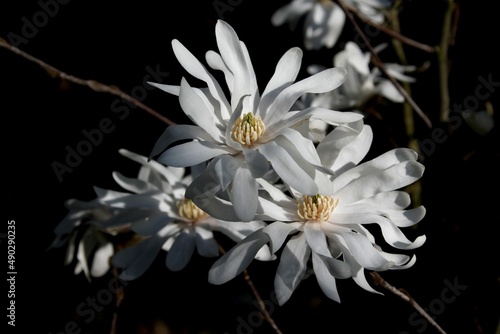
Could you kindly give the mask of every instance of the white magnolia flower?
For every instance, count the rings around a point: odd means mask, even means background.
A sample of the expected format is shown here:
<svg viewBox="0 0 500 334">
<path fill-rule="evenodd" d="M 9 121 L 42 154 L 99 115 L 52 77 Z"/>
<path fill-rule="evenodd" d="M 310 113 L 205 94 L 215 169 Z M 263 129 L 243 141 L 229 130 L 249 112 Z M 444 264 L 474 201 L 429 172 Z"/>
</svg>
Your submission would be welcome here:
<svg viewBox="0 0 500 334">
<path fill-rule="evenodd" d="M 130 280 L 138 278 L 146 271 L 158 255 L 161 250 L 167 251 L 166 260 L 166 267 L 173 271 L 181 270 L 187 265 L 195 250 L 203 257 L 214 257 L 219 255 L 218 245 L 214 238 L 213 232 L 217 231 L 237 242 L 256 230 L 267 225 L 261 221 L 242 222 L 232 221 L 223 221 L 210 216 L 199 208 L 190 200 L 184 197 L 186 188 L 191 182 L 194 174 L 196 175 L 198 166 L 192 167 L 191 174 L 186 174 L 185 168 L 166 167 L 155 161 L 148 162 L 147 158 L 122 149 L 119 153 L 133 160 L 142 164 L 141 171 L 138 178 L 128 178 L 116 172 L 113 175 L 116 181 L 125 189 L 132 193 L 127 196 L 122 197 L 110 203 L 114 207 L 141 210 L 146 213 L 142 219 L 134 221 L 131 225 L 131 230 L 144 238 L 137 243 L 118 252 L 113 258 L 113 264 L 124 269 L 120 275 L 121 279 Z M 261 260 L 271 260 L 271 254 L 264 248 L 256 257 Z"/>
<path fill-rule="evenodd" d="M 65 265 L 69 265 L 76 259 L 76 265 L 73 273 L 77 275 L 83 272 L 89 281 L 94 277 L 101 277 L 110 270 L 110 260 L 114 253 L 114 246 L 111 238 L 119 233 L 125 233 L 129 231 L 130 217 L 124 210 L 110 207 L 106 202 L 127 195 L 126 193 L 108 191 L 96 187 L 97 198 L 90 201 L 82 201 L 74 199 L 67 200 L 65 204 L 69 211 L 60 223 L 56 226 L 55 231 L 56 236 L 49 248 L 53 249 L 66 245 Z"/>
<path fill-rule="evenodd" d="M 292 0 L 290 3 L 278 9 L 272 16 L 271 21 L 274 26 L 281 26 L 287 21 L 291 30 L 295 30 L 300 19 L 305 15 L 304 30 L 304 43 L 306 50 L 319 49 L 324 46 L 331 49 L 336 43 L 343 29 L 346 17 L 345 13 L 340 6 L 329 0 Z M 355 7 L 363 14 L 373 21 L 379 23 L 384 22 L 384 17 L 382 10 L 390 6 L 392 1 L 388 0 L 345 0 L 346 4 Z"/>
<path fill-rule="evenodd" d="M 390 80 L 382 76 L 381 71 L 376 67 L 370 68 L 370 62 L 371 54 L 368 52 L 363 53 L 357 44 L 353 42 L 348 42 L 343 50 L 335 55 L 333 63 L 335 67 L 341 67 L 347 69 L 347 76 L 342 86 L 333 91 L 319 94 L 307 94 L 303 99 L 304 106 L 315 106 L 335 109 L 336 110 L 354 110 L 361 109 L 364 104 L 373 97 L 377 95 L 384 97 L 393 102 L 398 103 L 404 102 L 404 98 Z M 415 70 L 415 66 L 407 66 L 391 63 L 384 64 L 389 73 L 396 79 L 402 82 L 415 82 L 414 78 L 406 75 L 403 73 Z M 308 69 L 309 73 L 314 73 L 323 70 L 323 66 L 311 65 Z M 382 45 L 377 48 L 379 52 L 386 45 Z"/>
<path fill-rule="evenodd" d="M 301 65 L 302 51 L 295 47 L 287 51 L 278 62 L 275 72 L 261 95 L 247 48 L 234 31 L 226 22 L 219 20 L 216 25 L 216 37 L 219 53 L 212 51 L 206 52 L 206 61 L 211 68 L 223 72 L 230 94 L 230 100 L 225 97 L 223 89 L 203 64 L 199 61 L 177 40 L 172 41 L 173 50 L 179 62 L 193 76 L 205 82 L 208 88 L 194 88 L 183 78 L 180 86 L 151 84 L 165 91 L 179 96 L 180 106 L 196 125 L 170 125 L 158 140 L 149 158 L 160 154 L 158 161 L 168 166 L 186 167 L 209 161 L 208 167 L 187 190 L 186 195 L 204 210 L 203 200 L 218 194 L 226 193 L 239 219 L 245 221 L 253 220 L 259 207 L 257 178 L 265 178 L 273 172 L 290 185 L 306 194 L 319 193 L 318 185 L 324 184 L 325 175 L 321 172 L 320 160 L 316 153 L 313 142 L 296 131 L 294 127 L 314 117 L 336 126 L 359 120 L 364 116 L 355 113 L 339 112 L 317 107 L 291 111 L 291 107 L 303 94 L 327 92 L 337 88 L 345 80 L 345 69 L 331 68 L 294 83 Z M 192 140 L 172 147 L 164 151 L 168 146 L 180 140 Z"/>
<path fill-rule="evenodd" d="M 409 195 L 400 189 L 416 181 L 423 175 L 424 167 L 417 161 L 417 154 L 409 149 L 394 149 L 370 161 L 357 165 L 363 154 L 351 154 L 360 150 L 366 152 L 371 142 L 371 130 L 366 124 L 357 136 L 349 138 L 339 147 L 332 149 L 337 152 L 324 157 L 324 162 L 336 173 L 331 182 L 334 190 L 330 193 L 319 193 L 313 196 L 303 194 L 290 187 L 291 197 L 269 183 L 264 187 L 276 204 L 276 221 L 248 236 L 217 261 L 209 271 L 209 283 L 222 284 L 232 279 L 251 263 L 253 256 L 267 243 L 273 253 L 282 250 L 274 282 L 275 292 L 280 305 L 287 301 L 303 278 L 311 258 L 312 267 L 320 287 L 329 298 L 340 302 L 335 279 L 352 277 L 357 284 L 368 291 L 378 293 L 367 282 L 364 270 L 381 271 L 392 269 L 407 269 L 415 263 L 416 258 L 403 254 L 396 254 L 383 251 L 366 225 L 375 224 L 379 226 L 383 237 L 383 243 L 402 250 L 410 250 L 421 246 L 425 241 L 425 236 L 421 236 L 410 242 L 399 228 L 415 225 L 425 216 L 424 206 L 407 209 L 411 201 Z M 331 141 L 335 136 L 338 142 L 346 134 L 341 131 L 324 140 Z"/>
</svg>

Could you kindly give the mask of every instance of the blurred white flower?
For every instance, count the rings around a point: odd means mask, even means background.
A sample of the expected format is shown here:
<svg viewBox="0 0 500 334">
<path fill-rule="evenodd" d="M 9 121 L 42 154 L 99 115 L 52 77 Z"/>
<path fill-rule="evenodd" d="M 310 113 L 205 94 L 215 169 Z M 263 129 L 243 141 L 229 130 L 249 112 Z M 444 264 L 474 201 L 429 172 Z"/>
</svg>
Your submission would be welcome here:
<svg viewBox="0 0 500 334">
<path fill-rule="evenodd" d="M 363 53 L 357 44 L 353 42 L 347 42 L 344 49 L 336 54 L 333 61 L 335 67 L 345 68 L 347 71 L 347 76 L 342 86 L 333 91 L 319 94 L 307 94 L 303 100 L 304 106 L 314 106 L 334 109 L 337 110 L 347 110 L 351 111 L 361 109 L 365 103 L 373 97 L 377 95 L 384 97 L 393 102 L 398 103 L 404 102 L 404 98 L 390 80 L 382 76 L 381 71 L 376 67 L 370 68 L 370 62 L 371 54 L 368 52 Z M 416 66 L 405 66 L 393 63 L 386 63 L 385 65 L 389 73 L 397 80 L 410 83 L 415 82 L 414 78 L 404 74 L 406 72 L 414 71 Z M 312 65 L 308 67 L 308 72 L 313 74 L 324 69 L 318 65 Z M 377 48 L 380 52 L 386 45 L 382 45 Z"/>
<path fill-rule="evenodd" d="M 117 183 L 132 193 L 127 196 L 121 197 L 109 204 L 117 208 L 124 208 L 134 210 L 142 210 L 147 213 L 142 219 L 134 221 L 131 225 L 131 230 L 143 237 L 141 241 L 118 252 L 113 258 L 113 265 L 123 269 L 119 277 L 125 280 L 133 280 L 142 275 L 150 266 L 161 250 L 167 251 L 166 260 L 166 267 L 173 271 L 178 271 L 184 268 L 192 257 L 195 248 L 202 257 L 216 257 L 219 253 L 218 245 L 214 238 L 213 231 L 219 232 L 237 242 L 256 230 L 267 225 L 261 221 L 242 222 L 232 221 L 223 221 L 210 216 L 199 208 L 190 200 L 184 197 L 186 188 L 191 182 L 193 177 L 197 172 L 197 165 L 191 169 L 191 174 L 186 174 L 185 168 L 166 167 L 155 161 L 148 162 L 146 157 L 122 149 L 119 153 L 133 160 L 142 164 L 141 171 L 138 178 L 128 178 L 116 172 L 113 175 Z M 264 260 L 272 259 L 268 250 L 264 249 L 255 256 L 259 259 Z"/>
<path fill-rule="evenodd" d="M 368 291 L 378 293 L 367 282 L 364 270 L 381 271 L 392 269 L 407 269 L 415 263 L 417 257 L 385 252 L 365 225 L 376 224 L 382 232 L 383 242 L 397 249 L 410 250 L 421 246 L 425 241 L 425 236 L 421 236 L 410 242 L 399 228 L 415 225 L 425 216 L 424 206 L 406 209 L 411 203 L 410 195 L 400 189 L 416 181 L 423 175 L 424 167 L 417 161 L 417 154 L 409 149 L 394 149 L 372 160 L 359 164 L 364 154 L 351 154 L 355 152 L 366 152 L 371 143 L 372 135 L 370 128 L 365 124 L 358 135 L 348 137 L 339 147 L 328 150 L 337 152 L 323 157 L 326 165 L 332 169 L 335 175 L 331 182 L 334 190 L 329 193 L 319 193 L 313 196 L 303 194 L 290 187 L 289 192 L 292 197 L 270 184 L 262 185 L 277 205 L 270 215 L 275 215 L 276 221 L 248 236 L 219 259 L 209 271 L 209 283 L 222 284 L 232 279 L 250 264 L 254 255 L 267 243 L 274 254 L 282 248 L 280 260 L 274 282 L 275 292 L 280 306 L 288 300 L 303 278 L 311 258 L 313 270 L 320 287 L 329 298 L 340 302 L 335 279 L 352 277 L 357 284 Z M 339 142 L 345 134 L 342 129 L 325 140 Z"/>
<path fill-rule="evenodd" d="M 122 209 L 112 208 L 106 202 L 128 194 L 124 193 L 108 191 L 96 187 L 97 198 L 90 201 L 82 201 L 74 199 L 67 200 L 65 204 L 69 211 L 63 219 L 56 227 L 54 231 L 56 236 L 49 248 L 50 249 L 58 248 L 66 245 L 65 265 L 71 265 L 76 258 L 74 274 L 77 275 L 83 272 L 89 281 L 94 277 L 101 277 L 110 270 L 110 260 L 115 251 L 111 237 L 121 233 L 125 233 L 129 231 L 130 220 L 131 216 Z"/>
<path fill-rule="evenodd" d="M 317 50 L 323 47 L 332 48 L 336 43 L 343 30 L 346 16 L 341 7 L 329 0 L 292 0 L 290 3 L 278 9 L 271 18 L 271 21 L 274 26 L 281 26 L 287 21 L 291 30 L 295 30 L 300 19 L 305 15 L 304 28 L 304 44 L 306 49 L 310 50 L 314 49 Z M 385 20 L 382 10 L 387 8 L 391 5 L 392 1 L 388 0 L 345 0 L 346 4 L 355 7 L 363 14 L 374 22 L 381 23 Z"/>
<path fill-rule="evenodd" d="M 179 62 L 190 74 L 206 83 L 208 87 L 199 89 L 190 86 L 184 77 L 179 86 L 150 83 L 169 93 L 178 95 L 181 107 L 196 125 L 170 125 L 161 136 L 152 151 L 150 158 L 161 153 L 157 160 L 166 166 L 187 167 L 209 161 L 207 169 L 187 188 L 186 197 L 192 199 L 201 209 L 206 209 L 205 200 L 224 193 L 233 204 L 236 215 L 243 221 L 253 220 L 259 207 L 257 178 L 265 178 L 274 171 L 280 178 L 305 194 L 316 194 L 326 176 L 318 170 L 320 162 L 312 142 L 293 128 L 313 118 L 319 118 L 328 123 L 336 126 L 360 120 L 363 116 L 356 113 L 340 112 L 313 107 L 302 110 L 289 111 L 302 94 L 328 92 L 340 86 L 345 78 L 345 69 L 331 68 L 294 83 L 301 65 L 302 51 L 298 48 L 290 48 L 279 61 L 274 74 L 261 95 L 247 48 L 234 31 L 225 21 L 218 20 L 215 31 L 219 53 L 212 51 L 206 52 L 206 61 L 211 68 L 222 71 L 231 96 L 227 99 L 221 86 L 203 65 L 177 40 L 172 41 L 173 50 Z M 182 140 L 191 140 L 168 148 L 171 144 Z"/>
</svg>

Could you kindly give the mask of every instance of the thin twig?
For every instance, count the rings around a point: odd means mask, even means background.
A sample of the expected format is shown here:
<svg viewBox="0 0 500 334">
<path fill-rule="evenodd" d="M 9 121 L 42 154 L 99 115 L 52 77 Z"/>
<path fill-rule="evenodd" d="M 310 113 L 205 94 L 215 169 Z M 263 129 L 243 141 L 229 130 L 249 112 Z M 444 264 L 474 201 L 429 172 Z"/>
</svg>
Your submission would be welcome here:
<svg viewBox="0 0 500 334">
<path fill-rule="evenodd" d="M 416 41 L 403 35 L 399 32 L 392 29 L 382 24 L 377 23 L 371 20 L 363 14 L 356 8 L 351 5 L 343 3 L 346 9 L 347 9 L 365 23 L 370 25 L 374 27 L 393 38 L 394 38 L 408 45 L 409 45 L 426 52 L 431 53 L 437 52 L 436 51 L 435 47 Z"/>
<path fill-rule="evenodd" d="M 257 301 L 261 311 L 261 314 L 263 317 L 278 334 L 283 334 L 279 328 L 270 314 L 267 310 L 264 302 L 259 292 L 253 283 L 247 269 L 243 269 L 243 276 L 248 286 L 249 286 Z M 224 248 L 217 242 L 219 250 L 222 254 L 226 254 Z"/>
<path fill-rule="evenodd" d="M 116 267 L 113 266 L 112 271 L 113 272 L 116 295 L 115 310 L 115 312 L 114 310 L 111 326 L 110 334 L 117 334 L 117 330 L 118 310 L 124 298 L 124 296 L 123 289 L 119 287 L 119 280 L 118 273 Z"/>
<path fill-rule="evenodd" d="M 446 334 L 446 333 L 427 312 L 406 292 L 407 291 L 403 292 L 399 289 L 393 286 L 386 281 L 376 272 L 370 272 L 372 278 L 375 284 L 380 286 L 384 288 L 392 293 L 396 296 L 407 302 L 421 315 L 433 326 L 442 334 Z"/>
<path fill-rule="evenodd" d="M 359 26 L 349 10 L 346 6 L 343 0 L 336 0 L 336 1 L 344 11 L 346 15 L 353 25 L 358 33 L 362 38 L 364 42 L 367 46 L 371 54 L 375 64 L 391 82 L 396 88 L 411 105 L 415 111 L 423 120 L 429 128 L 432 128 L 432 124 L 429 118 L 427 117 L 416 103 L 393 76 L 388 73 L 387 69 L 379 57 L 377 53 L 373 47 L 364 33 Z"/>
<path fill-rule="evenodd" d="M 444 16 L 442 29 L 441 40 L 437 51 L 439 72 L 439 83 L 441 100 L 440 113 L 440 121 L 445 122 L 449 121 L 450 102 L 448 78 L 449 80 L 449 68 L 448 49 L 450 45 L 452 34 L 451 35 L 452 23 L 452 19 L 455 5 L 453 0 L 447 0 L 447 7 Z"/>
<path fill-rule="evenodd" d="M 127 94 L 117 87 L 104 84 L 94 80 L 85 80 L 66 73 L 25 52 L 10 44 L 4 39 L 0 37 L 0 46 L 38 65 L 42 68 L 52 77 L 58 77 L 76 84 L 86 86 L 97 92 L 108 93 L 119 97 L 140 108 L 168 125 L 174 124 L 175 123 L 151 108 Z"/>
</svg>

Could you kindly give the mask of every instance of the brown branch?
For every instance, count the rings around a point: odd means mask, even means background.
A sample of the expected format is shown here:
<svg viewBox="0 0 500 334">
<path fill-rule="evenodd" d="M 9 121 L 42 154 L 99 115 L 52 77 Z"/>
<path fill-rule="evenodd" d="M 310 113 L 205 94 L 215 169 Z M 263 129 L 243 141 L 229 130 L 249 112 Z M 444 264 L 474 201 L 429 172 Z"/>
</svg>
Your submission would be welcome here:
<svg viewBox="0 0 500 334">
<path fill-rule="evenodd" d="M 38 65 L 46 71 L 51 77 L 56 78 L 56 77 L 80 85 L 85 86 L 97 92 L 104 93 L 108 93 L 119 97 L 140 108 L 168 125 L 174 124 L 174 122 L 163 116 L 159 113 L 121 90 L 117 87 L 104 84 L 94 80 L 85 80 L 66 73 L 25 52 L 10 44 L 4 39 L 0 37 L 0 46 Z"/>
<path fill-rule="evenodd" d="M 449 68 L 448 49 L 450 45 L 452 36 L 451 31 L 453 14 L 455 6 L 453 0 L 447 0 L 447 7 L 444 16 L 440 44 L 437 51 L 439 74 L 439 83 L 441 100 L 440 113 L 440 121 L 445 122 L 449 120 L 450 103 L 449 90 L 449 85 L 448 81 L 449 77 Z"/>
<path fill-rule="evenodd" d="M 406 292 L 393 286 L 386 281 L 376 272 L 369 272 L 375 284 L 380 286 L 389 291 L 395 295 L 408 303 L 421 315 L 433 326 L 437 329 L 440 334 L 447 334 L 428 313 Z"/>
<path fill-rule="evenodd" d="M 243 269 L 243 276 L 247 284 L 250 288 L 256 299 L 260 308 L 261 314 L 262 316 L 278 334 L 283 334 L 279 328 L 270 314 L 267 310 L 264 302 L 259 292 L 253 283 L 247 269 Z M 224 248 L 217 242 L 219 250 L 222 254 L 226 254 Z"/>
<path fill-rule="evenodd" d="M 393 38 L 394 38 L 406 44 L 421 50 L 429 53 L 433 53 L 436 51 L 435 47 L 419 42 L 407 37 L 396 31 L 382 24 L 377 23 L 371 20 L 363 14 L 356 8 L 351 5 L 344 3 L 344 7 L 357 16 L 361 21 L 374 27 Z"/>
<path fill-rule="evenodd" d="M 387 69 L 379 57 L 377 53 L 373 47 L 364 33 L 359 26 L 344 2 L 344 0 L 335 0 L 343 10 L 348 18 L 351 22 L 358 33 L 362 38 L 364 42 L 367 46 L 372 56 L 374 63 L 391 82 L 395 87 L 399 91 L 412 107 L 415 111 L 423 120 L 429 128 L 432 128 L 432 124 L 430 120 L 423 112 L 420 108 L 412 98 L 393 76 L 388 73 Z"/>
<path fill-rule="evenodd" d="M 118 310 L 124 298 L 124 294 L 123 290 L 124 289 L 119 287 L 119 280 L 118 273 L 116 267 L 113 266 L 112 269 L 114 280 L 116 294 L 115 311 L 114 310 L 111 326 L 110 334 L 117 334 L 117 330 Z"/>
</svg>

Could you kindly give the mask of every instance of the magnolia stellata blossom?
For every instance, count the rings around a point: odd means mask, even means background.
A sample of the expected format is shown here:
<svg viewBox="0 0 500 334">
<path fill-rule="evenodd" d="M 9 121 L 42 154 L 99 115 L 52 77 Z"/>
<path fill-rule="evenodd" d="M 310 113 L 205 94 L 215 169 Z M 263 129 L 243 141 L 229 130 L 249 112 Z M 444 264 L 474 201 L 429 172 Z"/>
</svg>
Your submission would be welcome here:
<svg viewBox="0 0 500 334">
<path fill-rule="evenodd" d="M 347 72 L 340 68 L 330 68 L 295 83 L 301 64 L 302 51 L 295 47 L 287 51 L 278 62 L 274 73 L 261 95 L 258 88 L 256 77 L 247 48 L 230 25 L 218 19 L 215 30 L 219 53 L 210 50 L 206 54 L 206 61 L 211 68 L 223 72 L 231 98 L 226 98 L 223 89 L 203 64 L 199 61 L 177 40 L 172 41 L 173 50 L 179 62 L 191 75 L 207 84 L 207 88 L 193 88 L 183 77 L 180 86 L 151 84 L 169 93 L 178 95 L 181 108 L 196 125 L 170 125 L 158 140 L 149 158 L 161 154 L 156 160 L 168 166 L 187 167 L 208 161 L 207 169 L 187 188 L 186 197 L 192 199 L 201 209 L 205 209 L 211 197 L 225 193 L 232 203 L 236 214 L 240 220 L 247 221 L 253 220 L 259 209 L 258 188 L 257 178 L 267 178 L 273 173 L 295 188 L 306 194 L 316 194 L 328 178 L 321 170 L 320 161 L 312 141 L 293 128 L 313 118 L 319 118 L 328 123 L 337 126 L 360 120 L 363 116 L 356 113 L 340 112 L 314 107 L 301 110 L 290 110 L 299 97 L 307 93 L 320 93 L 330 91 L 341 85 Z M 181 140 L 189 141 L 168 147 Z"/>
<path fill-rule="evenodd" d="M 347 138 L 342 147 L 337 147 L 336 153 L 324 157 L 325 165 L 332 169 L 335 176 L 331 178 L 333 192 L 305 195 L 289 187 L 290 196 L 271 184 L 263 185 L 269 195 L 280 207 L 275 209 L 276 221 L 250 235 L 235 246 L 213 265 L 209 273 L 209 283 L 222 284 L 232 279 L 251 263 L 253 256 L 267 243 L 273 253 L 282 250 L 274 282 L 275 292 L 280 305 L 287 301 L 304 277 L 308 266 L 308 262 L 311 258 L 313 271 L 320 287 L 328 298 L 341 302 L 335 280 L 351 277 L 360 286 L 368 291 L 378 293 L 367 282 L 364 270 L 379 271 L 410 268 L 415 262 L 417 257 L 404 254 L 396 254 L 383 251 L 380 244 L 387 244 L 397 249 L 410 250 L 421 246 L 425 241 L 424 234 L 411 242 L 399 229 L 417 224 L 425 215 L 425 208 L 421 206 L 407 209 L 411 201 L 410 196 L 400 189 L 416 181 L 423 175 L 424 167 L 417 160 L 417 153 L 409 149 L 395 149 L 358 165 L 363 155 L 351 152 L 366 152 L 372 138 L 371 129 L 365 124 L 358 135 L 345 137 L 345 133 L 332 134 L 324 140 Z M 383 240 L 377 241 L 367 225 L 378 225 L 382 233 Z"/>
<path fill-rule="evenodd" d="M 115 252 L 112 237 L 120 233 L 129 232 L 130 215 L 122 209 L 109 206 L 106 202 L 114 200 L 127 194 L 94 187 L 98 197 L 90 201 L 84 201 L 73 199 L 67 200 L 65 204 L 69 211 L 63 219 L 56 227 L 54 231 L 56 236 L 49 248 L 50 249 L 58 248 L 66 245 L 65 265 L 69 265 L 76 259 L 76 265 L 74 271 L 76 275 L 83 272 L 89 281 L 93 277 L 101 277 L 110 270 L 110 259 Z"/>
<path fill-rule="evenodd" d="M 335 67 L 341 67 L 347 69 L 347 77 L 343 84 L 337 89 L 333 91 L 319 94 L 308 94 L 304 95 L 302 101 L 305 106 L 315 106 L 350 111 L 362 109 L 365 103 L 373 97 L 378 95 L 384 97 L 393 102 L 398 103 L 404 102 L 403 96 L 389 79 L 382 77 L 381 71 L 376 67 L 371 68 L 370 63 L 371 53 L 367 52 L 363 53 L 359 46 L 353 42 L 348 42 L 343 50 L 339 52 L 334 56 L 333 63 Z M 415 66 L 406 66 L 393 63 L 384 64 L 387 69 L 389 74 L 399 81 L 411 83 L 416 81 L 414 78 L 403 73 L 415 70 Z M 308 67 L 308 72 L 312 74 L 323 70 L 323 67 L 318 65 L 312 65 Z M 386 45 L 381 45 L 376 49 L 380 52 Z"/>
<path fill-rule="evenodd" d="M 295 30 L 297 25 L 301 18 L 305 16 L 304 27 L 304 43 L 306 50 L 319 49 L 322 47 L 332 48 L 336 43 L 344 27 L 346 16 L 341 7 L 332 1 L 328 0 L 292 0 L 290 3 L 278 9 L 271 18 L 271 21 L 274 26 L 281 26 L 287 21 L 291 30 Z M 381 23 L 385 20 L 382 11 L 390 6 L 391 1 L 385 0 L 345 0 L 346 4 L 357 8 L 361 13 L 374 22 Z"/>
<path fill-rule="evenodd" d="M 220 232 L 235 241 L 239 241 L 257 229 L 263 228 L 266 224 L 261 221 L 242 222 L 232 221 L 223 221 L 212 217 L 198 207 L 189 199 L 184 196 L 186 188 L 190 183 L 197 172 L 197 166 L 193 167 L 190 174 L 183 168 L 166 167 L 155 161 L 148 162 L 146 157 L 121 149 L 120 153 L 129 158 L 142 164 L 141 171 L 138 178 L 128 178 L 118 173 L 114 173 L 115 180 L 125 189 L 131 192 L 128 196 L 122 197 L 112 203 L 112 207 L 120 207 L 135 210 L 142 210 L 145 214 L 142 219 L 133 222 L 130 227 L 132 231 L 143 237 L 139 242 L 118 252 L 113 258 L 113 264 L 123 269 L 119 277 L 126 280 L 133 280 L 142 275 L 150 266 L 161 250 L 167 251 L 166 260 L 166 267 L 173 271 L 181 270 L 187 265 L 195 250 L 203 257 L 216 257 L 219 253 L 218 246 L 214 238 L 214 231 Z M 268 250 L 264 249 L 256 257 L 262 260 L 272 259 Z"/>
</svg>

